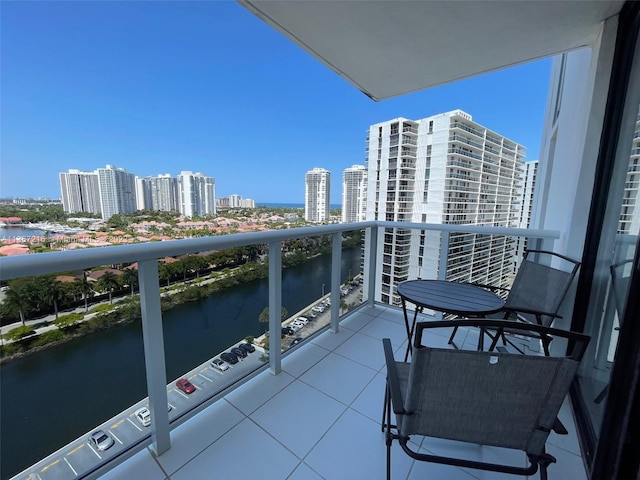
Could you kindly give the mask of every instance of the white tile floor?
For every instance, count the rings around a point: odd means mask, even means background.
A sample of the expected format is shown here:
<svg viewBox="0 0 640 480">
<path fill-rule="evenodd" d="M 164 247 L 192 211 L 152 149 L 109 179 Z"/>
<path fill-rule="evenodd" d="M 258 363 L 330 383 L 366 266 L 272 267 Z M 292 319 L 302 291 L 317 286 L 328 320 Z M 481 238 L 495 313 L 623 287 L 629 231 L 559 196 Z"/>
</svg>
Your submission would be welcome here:
<svg viewBox="0 0 640 480">
<path fill-rule="evenodd" d="M 277 376 L 264 372 L 176 429 L 172 433 L 172 449 L 157 458 L 147 448 L 101 477 L 105 480 L 118 479 L 179 480 L 236 478 L 247 474 L 270 480 L 369 479 L 385 479 L 385 443 L 380 423 L 385 377 L 384 361 L 381 338 L 390 338 L 399 359 L 407 348 L 402 310 L 377 306 L 358 310 L 342 321 L 338 335 L 326 331 L 283 359 L 283 372 Z M 424 478 L 455 480 L 523 478 L 501 474 L 413 461 L 395 444 L 392 455 L 392 479 L 405 480 Z M 549 467 L 549 480 L 580 480 L 586 478 L 569 406 L 565 404 L 559 417 L 571 432 L 568 436 L 551 435 L 547 443 L 549 452 L 559 461 Z M 491 447 L 458 444 L 446 440 L 426 439 L 417 447 L 429 452 L 463 454 L 466 458 L 493 461 L 525 461 L 524 454 Z M 445 331 L 442 336 L 428 332 L 425 343 L 435 346 L 446 346 Z M 456 337 L 456 343 L 475 345 L 478 337 L 461 331 Z"/>
</svg>

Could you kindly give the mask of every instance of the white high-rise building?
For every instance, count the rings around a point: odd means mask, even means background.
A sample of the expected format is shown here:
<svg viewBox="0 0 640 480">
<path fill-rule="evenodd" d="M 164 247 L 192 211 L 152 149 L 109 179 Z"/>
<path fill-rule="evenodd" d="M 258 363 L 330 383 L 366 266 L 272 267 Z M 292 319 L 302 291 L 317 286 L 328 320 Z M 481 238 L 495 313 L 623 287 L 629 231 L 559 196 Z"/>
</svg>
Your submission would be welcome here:
<svg viewBox="0 0 640 480">
<path fill-rule="evenodd" d="M 190 171 L 183 171 L 177 176 L 179 210 L 181 214 L 187 217 L 210 215 L 213 216 L 216 214 L 215 189 L 215 181 L 213 177 L 209 177 L 201 173 L 194 173 Z"/>
<path fill-rule="evenodd" d="M 96 172 L 85 172 L 75 169 L 71 169 L 67 172 L 63 172 L 59 173 L 60 186 L 63 208 L 66 213 L 72 213 L 83 212 L 100 214 L 101 212 L 99 187 L 98 182 L 98 176 Z"/>
<path fill-rule="evenodd" d="M 640 230 L 640 108 L 636 120 L 636 128 L 634 134 L 625 186 L 623 203 L 621 207 L 620 220 L 618 231 L 619 234 L 624 235 L 637 234 Z"/>
<path fill-rule="evenodd" d="M 151 188 L 150 181 L 150 177 L 143 177 L 135 176 L 135 183 L 136 209 L 139 210 L 152 209 Z"/>
<path fill-rule="evenodd" d="M 305 220 L 309 222 L 321 222 L 329 220 L 330 212 L 330 172 L 321 168 L 314 168 L 305 174 Z"/>
<path fill-rule="evenodd" d="M 522 208 L 520 212 L 519 228 L 529 228 L 531 220 L 537 173 L 539 161 L 535 160 L 524 162 L 524 181 L 522 199 Z"/>
<path fill-rule="evenodd" d="M 521 205 L 524 147 L 474 122 L 470 114 L 456 110 L 416 121 L 400 118 L 372 125 L 369 130 L 367 220 L 445 224 L 454 224 L 517 227 Z M 395 288 L 398 283 L 413 278 L 438 278 L 442 235 L 390 227 L 379 234 L 377 258 L 384 259 L 376 285 L 376 300 L 394 304 L 400 304 Z M 512 238 L 484 235 L 451 233 L 449 237 L 446 276 L 448 280 L 507 286 L 511 282 L 516 245 Z"/>
<path fill-rule="evenodd" d="M 176 178 L 172 178 L 169 174 L 162 174 L 155 177 L 150 177 L 149 179 L 151 199 L 151 209 L 158 211 L 178 211 L 178 181 Z"/>
<path fill-rule="evenodd" d="M 233 194 L 229 195 L 229 204 L 230 208 L 238 208 L 242 206 L 241 201 L 242 203 L 242 196 L 237 194 Z"/>
<path fill-rule="evenodd" d="M 367 172 L 366 167 L 359 165 L 355 165 L 344 170 L 343 174 L 342 197 L 342 222 L 359 222 L 366 220 L 366 203 L 367 181 Z"/>
<path fill-rule="evenodd" d="M 115 214 L 131 213 L 136 211 L 135 175 L 122 168 L 118 168 L 108 165 L 106 167 L 97 169 L 102 218 L 106 220 Z"/>
</svg>

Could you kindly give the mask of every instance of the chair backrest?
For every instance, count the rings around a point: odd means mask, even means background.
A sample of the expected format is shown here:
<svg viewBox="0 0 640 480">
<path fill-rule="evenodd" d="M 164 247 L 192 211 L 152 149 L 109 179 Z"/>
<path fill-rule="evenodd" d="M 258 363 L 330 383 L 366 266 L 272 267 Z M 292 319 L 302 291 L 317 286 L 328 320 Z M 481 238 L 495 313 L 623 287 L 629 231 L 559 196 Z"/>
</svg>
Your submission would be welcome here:
<svg viewBox="0 0 640 480">
<path fill-rule="evenodd" d="M 532 455 L 542 455 L 548 434 L 556 423 L 557 415 L 587 348 L 590 338 L 584 334 L 521 322 L 487 319 L 456 319 L 452 321 L 417 322 L 416 326 L 412 359 L 405 377 L 399 384 L 404 384 L 404 394 L 391 388 L 391 397 L 401 400 L 402 408 L 393 410 L 397 416 L 398 433 L 402 439 L 414 435 L 420 435 L 523 450 Z M 430 348 L 422 344 L 423 332 L 452 326 L 460 328 L 471 327 L 492 330 L 507 328 L 564 338 L 569 341 L 567 356 L 557 357 L 450 349 Z"/>
<path fill-rule="evenodd" d="M 504 353 L 455 350 L 420 347 L 413 351 L 404 408 L 406 414 L 401 416 L 400 436 L 422 435 L 523 450 L 530 454 L 541 455 L 548 435 L 577 370 L 579 362 L 567 357 L 561 358 L 517 355 Z"/>
<path fill-rule="evenodd" d="M 556 314 L 560 307 L 580 266 L 580 262 L 565 256 L 550 251 L 530 250 L 526 252 L 505 302 L 505 308 L 516 311 L 520 309 L 531 310 Z M 535 315 L 521 312 L 520 316 L 533 323 L 537 323 Z M 550 326 L 554 317 L 542 315 L 541 320 L 543 325 Z M 531 260 L 534 253 L 538 261 Z M 554 267 L 550 265 L 554 262 Z"/>
</svg>

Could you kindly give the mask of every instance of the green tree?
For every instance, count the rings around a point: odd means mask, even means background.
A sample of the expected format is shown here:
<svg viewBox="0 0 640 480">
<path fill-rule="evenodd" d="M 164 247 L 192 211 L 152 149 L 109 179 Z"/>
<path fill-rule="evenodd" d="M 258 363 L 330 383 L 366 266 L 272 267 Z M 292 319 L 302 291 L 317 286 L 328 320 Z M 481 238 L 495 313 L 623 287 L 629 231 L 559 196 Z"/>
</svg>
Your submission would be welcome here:
<svg viewBox="0 0 640 480">
<path fill-rule="evenodd" d="M 13 314 L 18 315 L 23 325 L 25 325 L 26 317 L 33 311 L 34 301 L 34 297 L 30 282 L 32 277 L 24 277 L 26 278 L 17 279 L 9 282 L 4 303 L 5 307 Z"/>
<path fill-rule="evenodd" d="M 173 264 L 165 263 L 161 263 L 158 268 L 159 279 L 166 280 L 166 283 L 167 288 L 170 284 L 170 280 L 173 276 L 175 271 Z"/>
<path fill-rule="evenodd" d="M 267 323 L 268 325 L 269 319 L 269 308 L 267 305 L 260 314 L 258 319 L 260 323 Z M 281 321 L 282 321 L 288 317 L 288 312 L 286 308 L 282 306 L 281 313 Z"/>
<path fill-rule="evenodd" d="M 125 268 L 121 277 L 121 279 L 123 286 L 130 286 L 131 296 L 135 295 L 134 294 L 134 289 L 138 284 L 139 279 L 138 278 L 138 273 L 135 269 L 131 268 Z"/>
<path fill-rule="evenodd" d="M 102 275 L 96 283 L 98 290 L 104 292 L 109 292 L 109 301 L 112 305 L 112 295 L 114 290 L 120 286 L 118 278 L 114 273 L 107 271 Z"/>
<path fill-rule="evenodd" d="M 73 285 L 74 289 L 78 294 L 82 295 L 85 305 L 85 312 L 88 312 L 88 297 L 93 291 L 93 289 L 87 278 L 85 273 L 82 278 L 75 278 Z"/>
<path fill-rule="evenodd" d="M 64 298 L 64 291 L 61 282 L 53 275 L 45 275 L 39 278 L 40 287 L 38 291 L 41 299 L 47 306 L 53 306 L 56 319 L 59 317 L 58 310 L 58 302 Z"/>
<path fill-rule="evenodd" d="M 127 227 L 128 226 L 128 222 L 127 221 L 122 215 L 118 214 L 114 214 L 107 220 L 106 225 L 109 227 L 116 229 L 123 229 Z"/>
</svg>

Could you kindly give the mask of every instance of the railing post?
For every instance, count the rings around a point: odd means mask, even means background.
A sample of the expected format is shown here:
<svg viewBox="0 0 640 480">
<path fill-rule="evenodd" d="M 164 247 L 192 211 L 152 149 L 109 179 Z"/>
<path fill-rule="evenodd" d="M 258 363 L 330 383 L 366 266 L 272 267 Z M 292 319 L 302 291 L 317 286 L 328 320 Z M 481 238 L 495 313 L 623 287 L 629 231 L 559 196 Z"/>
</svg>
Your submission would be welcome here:
<svg viewBox="0 0 640 480">
<path fill-rule="evenodd" d="M 281 357 L 282 291 L 282 250 L 281 241 L 269 242 L 269 349 L 269 364 L 271 373 L 275 375 L 281 373 Z"/>
<path fill-rule="evenodd" d="M 138 262 L 138 273 L 140 289 L 140 299 L 147 388 L 149 400 L 149 409 L 151 414 L 153 447 L 156 454 L 160 455 L 170 449 L 170 439 L 169 420 L 167 408 L 167 387 L 160 292 L 157 260 L 146 260 Z"/>
<path fill-rule="evenodd" d="M 367 303 L 370 308 L 373 308 L 375 303 L 375 294 L 377 258 L 378 228 L 377 226 L 370 228 L 369 243 L 369 248 L 367 249 L 368 261 L 365 265 L 365 277 L 367 280 Z"/>
<path fill-rule="evenodd" d="M 438 276 L 438 280 L 447 280 L 448 256 L 449 244 L 450 236 L 450 232 L 444 231 L 440 233 L 442 236 L 441 241 L 439 263 Z"/>
<path fill-rule="evenodd" d="M 332 333 L 338 333 L 339 329 L 339 316 L 341 297 L 340 289 L 341 269 L 342 237 L 341 232 L 332 233 L 332 256 L 331 279 L 331 312 L 330 329 Z"/>
</svg>

